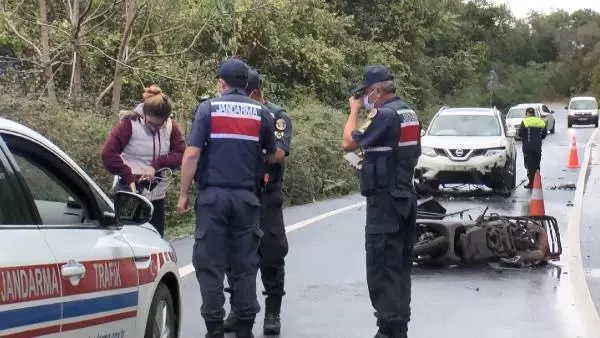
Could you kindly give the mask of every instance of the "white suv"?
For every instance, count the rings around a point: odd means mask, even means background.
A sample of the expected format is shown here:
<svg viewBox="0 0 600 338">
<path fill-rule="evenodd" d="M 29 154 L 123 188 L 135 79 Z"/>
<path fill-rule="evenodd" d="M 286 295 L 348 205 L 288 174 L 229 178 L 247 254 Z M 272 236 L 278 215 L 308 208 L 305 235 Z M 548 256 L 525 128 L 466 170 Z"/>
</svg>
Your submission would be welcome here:
<svg viewBox="0 0 600 338">
<path fill-rule="evenodd" d="M 419 159 L 416 170 L 418 179 L 434 188 L 438 188 L 440 184 L 482 184 L 496 191 L 508 192 L 516 187 L 516 160 L 517 154 L 514 138 L 507 137 L 500 112 L 494 108 L 448 108 L 444 107 L 435 115 L 421 140 L 422 148 L 422 154 Z"/>
</svg>

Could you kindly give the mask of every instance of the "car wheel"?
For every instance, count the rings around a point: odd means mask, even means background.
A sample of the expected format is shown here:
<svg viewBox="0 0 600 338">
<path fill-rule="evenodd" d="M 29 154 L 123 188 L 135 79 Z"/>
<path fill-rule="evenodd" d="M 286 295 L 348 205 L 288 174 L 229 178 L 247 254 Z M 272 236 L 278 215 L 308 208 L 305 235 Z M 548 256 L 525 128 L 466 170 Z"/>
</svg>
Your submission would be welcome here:
<svg viewBox="0 0 600 338">
<path fill-rule="evenodd" d="M 552 134 L 555 134 L 555 122 L 553 122 L 553 125 L 551 131 Z"/>
<path fill-rule="evenodd" d="M 599 122 L 598 118 L 596 119 L 594 124 L 595 128 L 598 128 Z"/>
<path fill-rule="evenodd" d="M 510 191 L 515 189 L 516 185 L 516 158 L 512 159 L 510 165 L 506 166 L 503 171 L 502 179 L 503 181 L 502 185 L 505 191 Z"/>
<path fill-rule="evenodd" d="M 568 122 L 568 128 L 572 128 L 572 122 L 569 118 L 567 122 Z"/>
<path fill-rule="evenodd" d="M 161 282 L 158 287 L 155 293 L 152 301 L 147 323 L 144 338 L 175 338 L 177 329 L 176 322 L 176 318 L 172 296 L 170 291 L 166 285 Z"/>
<path fill-rule="evenodd" d="M 492 189 L 493 191 L 510 195 L 510 193 L 516 186 L 516 158 L 510 161 L 512 162 L 506 164 L 502 170 L 501 175 L 493 175 L 490 182 L 486 185 Z"/>
</svg>

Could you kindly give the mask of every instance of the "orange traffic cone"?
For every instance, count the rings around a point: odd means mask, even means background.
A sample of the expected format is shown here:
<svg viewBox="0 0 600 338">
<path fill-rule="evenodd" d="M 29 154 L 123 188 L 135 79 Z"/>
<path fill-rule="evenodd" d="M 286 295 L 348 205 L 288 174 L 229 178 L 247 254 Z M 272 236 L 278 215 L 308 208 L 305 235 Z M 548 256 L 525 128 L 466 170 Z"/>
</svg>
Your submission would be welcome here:
<svg viewBox="0 0 600 338">
<path fill-rule="evenodd" d="M 567 167 L 571 169 L 578 168 L 580 167 L 576 142 L 576 140 L 575 136 L 573 136 L 571 144 L 571 148 L 570 150 L 568 166 Z"/>
<path fill-rule="evenodd" d="M 545 216 L 545 208 L 544 204 L 542 187 L 540 171 L 536 171 L 533 184 L 532 191 L 532 195 L 530 203 L 529 216 Z"/>
</svg>

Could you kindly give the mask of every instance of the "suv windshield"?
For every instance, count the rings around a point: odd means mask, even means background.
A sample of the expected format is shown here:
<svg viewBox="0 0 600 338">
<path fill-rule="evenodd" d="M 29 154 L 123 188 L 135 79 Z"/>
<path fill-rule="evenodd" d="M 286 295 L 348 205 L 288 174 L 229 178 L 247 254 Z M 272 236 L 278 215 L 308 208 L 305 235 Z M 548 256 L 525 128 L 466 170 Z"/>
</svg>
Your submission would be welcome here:
<svg viewBox="0 0 600 338">
<path fill-rule="evenodd" d="M 597 103 L 593 100 L 578 100 L 576 101 L 572 101 L 569 106 L 569 109 L 576 110 L 591 110 L 598 109 Z"/>
<path fill-rule="evenodd" d="M 501 127 L 496 117 L 488 115 L 441 115 L 434 119 L 434 120 L 429 128 L 428 134 L 432 136 L 501 136 Z"/>
<path fill-rule="evenodd" d="M 506 118 L 524 118 L 526 109 L 524 108 L 511 108 L 508 112 L 506 116 Z"/>
</svg>

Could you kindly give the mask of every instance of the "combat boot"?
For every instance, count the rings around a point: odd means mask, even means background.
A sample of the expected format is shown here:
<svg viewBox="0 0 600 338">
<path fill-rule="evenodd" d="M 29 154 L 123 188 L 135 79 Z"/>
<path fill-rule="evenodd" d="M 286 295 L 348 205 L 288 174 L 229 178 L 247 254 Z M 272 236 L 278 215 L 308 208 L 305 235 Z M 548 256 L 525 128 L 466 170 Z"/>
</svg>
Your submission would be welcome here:
<svg viewBox="0 0 600 338">
<path fill-rule="evenodd" d="M 265 301 L 265 315 L 263 327 L 263 331 L 264 335 L 279 335 L 281 326 L 280 319 L 280 310 L 281 306 L 282 298 L 281 296 L 269 295 Z"/>
<path fill-rule="evenodd" d="M 523 187 L 526 189 L 532 189 L 533 185 L 533 182 L 534 178 L 532 174 L 528 173 L 527 175 L 528 179 L 528 184 Z"/>
<path fill-rule="evenodd" d="M 225 336 L 223 325 L 223 321 L 209 322 L 207 320 L 206 325 L 207 329 L 207 333 L 204 338 L 224 338 Z"/>
<path fill-rule="evenodd" d="M 236 338 L 254 338 L 254 336 L 252 332 L 253 324 L 254 326 L 254 321 L 240 320 L 238 318 L 237 323 L 235 330 Z"/>
<path fill-rule="evenodd" d="M 234 311 L 230 311 L 230 312 L 227 318 L 225 319 L 224 324 L 224 331 L 227 332 L 232 332 L 234 331 L 238 321 L 237 317 Z"/>
<path fill-rule="evenodd" d="M 406 332 L 396 332 L 387 335 L 382 333 L 379 331 L 378 331 L 374 338 L 406 338 L 408 337 Z"/>
</svg>

